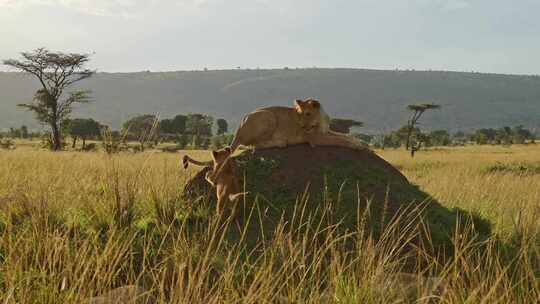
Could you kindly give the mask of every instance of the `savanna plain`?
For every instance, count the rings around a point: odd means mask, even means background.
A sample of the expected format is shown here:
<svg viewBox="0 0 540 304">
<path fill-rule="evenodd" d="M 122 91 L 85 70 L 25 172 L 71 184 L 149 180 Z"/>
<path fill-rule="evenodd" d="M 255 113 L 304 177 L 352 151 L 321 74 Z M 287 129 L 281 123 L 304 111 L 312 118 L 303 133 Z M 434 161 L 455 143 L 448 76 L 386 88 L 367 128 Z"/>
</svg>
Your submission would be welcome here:
<svg viewBox="0 0 540 304">
<path fill-rule="evenodd" d="M 195 169 L 182 170 L 180 161 L 185 152 L 196 158 L 211 159 L 208 151 L 122 153 L 111 155 L 101 152 L 48 152 L 21 141 L 13 151 L 0 150 L 0 302 L 5 303 L 78 303 L 122 286 L 136 285 L 157 303 L 540 303 L 540 145 L 484 146 L 477 145 L 432 149 L 418 152 L 413 159 L 404 149 L 374 151 L 400 170 L 410 180 L 447 208 L 458 207 L 490 221 L 492 233 L 488 238 L 477 238 L 473 228 L 464 227 L 451 236 L 447 256 L 433 255 L 429 242 L 416 242 L 416 236 L 422 233 L 422 223 L 412 225 L 406 221 L 415 210 L 408 210 L 383 227 L 380 235 L 374 236 L 360 220 L 355 231 L 339 232 L 339 219 L 322 216 L 306 220 L 297 226 L 293 223 L 278 223 L 270 238 L 254 236 L 255 231 L 232 219 L 217 215 L 213 204 L 203 201 L 187 201 L 182 198 L 183 185 L 195 173 Z M 264 222 L 264 212 L 254 202 L 245 221 Z M 237 231 L 235 239 L 230 237 L 230 231 Z M 289 203 L 303 205 L 302 200 Z M 366 212 L 360 218 L 371 216 Z"/>
</svg>

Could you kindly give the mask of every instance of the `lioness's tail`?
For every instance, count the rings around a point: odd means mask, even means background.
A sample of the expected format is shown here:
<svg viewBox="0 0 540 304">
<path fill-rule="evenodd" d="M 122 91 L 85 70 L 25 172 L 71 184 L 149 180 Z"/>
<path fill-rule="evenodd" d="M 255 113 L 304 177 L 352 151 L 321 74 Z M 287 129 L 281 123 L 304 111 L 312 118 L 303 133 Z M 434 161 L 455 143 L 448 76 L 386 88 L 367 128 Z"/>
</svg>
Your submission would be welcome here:
<svg viewBox="0 0 540 304">
<path fill-rule="evenodd" d="M 189 165 L 189 163 L 191 163 L 195 165 L 207 167 L 213 166 L 213 162 L 211 161 L 201 162 L 203 161 L 198 161 L 194 159 L 187 155 L 185 155 L 182 161 L 184 169 L 187 169 Z"/>
</svg>

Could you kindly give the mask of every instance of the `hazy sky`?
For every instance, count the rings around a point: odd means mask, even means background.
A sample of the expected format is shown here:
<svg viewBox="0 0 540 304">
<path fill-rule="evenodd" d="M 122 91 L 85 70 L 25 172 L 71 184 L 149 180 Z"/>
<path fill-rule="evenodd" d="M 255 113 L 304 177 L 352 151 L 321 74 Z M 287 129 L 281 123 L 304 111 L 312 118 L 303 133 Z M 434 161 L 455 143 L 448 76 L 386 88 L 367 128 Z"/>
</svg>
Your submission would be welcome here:
<svg viewBox="0 0 540 304">
<path fill-rule="evenodd" d="M 94 53 L 91 65 L 100 71 L 185 70 L 208 68 L 241 68 L 319 67 L 343 67 L 393 69 L 424 69 L 529 74 L 540 74 L 540 1 L 534 0 L 314 0 L 0 0 L 0 59 L 16 57 L 19 52 L 43 46 L 56 50 Z"/>
</svg>

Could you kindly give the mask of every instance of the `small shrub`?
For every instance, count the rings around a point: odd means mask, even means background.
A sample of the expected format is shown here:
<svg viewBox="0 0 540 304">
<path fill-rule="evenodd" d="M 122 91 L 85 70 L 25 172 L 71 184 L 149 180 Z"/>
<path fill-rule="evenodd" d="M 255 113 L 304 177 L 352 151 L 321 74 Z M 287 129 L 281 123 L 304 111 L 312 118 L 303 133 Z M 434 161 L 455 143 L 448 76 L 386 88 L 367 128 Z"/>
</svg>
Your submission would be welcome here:
<svg viewBox="0 0 540 304">
<path fill-rule="evenodd" d="M 104 128 L 101 135 L 102 141 L 102 146 L 104 150 L 107 154 L 112 154 L 127 150 L 127 146 L 125 143 L 125 138 L 126 134 L 121 135 L 117 132 L 111 132 L 108 128 Z"/>
<path fill-rule="evenodd" d="M 0 139 L 0 149 L 2 149 L 11 150 L 15 148 L 15 144 L 14 141 L 8 138 L 4 139 Z"/>
<path fill-rule="evenodd" d="M 86 147 L 82 148 L 82 151 L 87 151 L 85 152 L 91 151 L 95 151 L 97 149 L 97 145 L 95 143 L 91 143 L 86 145 L 84 146 Z"/>
<path fill-rule="evenodd" d="M 183 149 L 182 147 L 176 146 L 167 146 L 160 149 L 163 152 L 174 153 L 178 151 Z"/>
<path fill-rule="evenodd" d="M 505 163 L 497 162 L 496 164 L 488 167 L 485 171 L 487 173 L 506 173 L 520 175 L 535 175 L 540 174 L 540 163 Z"/>
</svg>

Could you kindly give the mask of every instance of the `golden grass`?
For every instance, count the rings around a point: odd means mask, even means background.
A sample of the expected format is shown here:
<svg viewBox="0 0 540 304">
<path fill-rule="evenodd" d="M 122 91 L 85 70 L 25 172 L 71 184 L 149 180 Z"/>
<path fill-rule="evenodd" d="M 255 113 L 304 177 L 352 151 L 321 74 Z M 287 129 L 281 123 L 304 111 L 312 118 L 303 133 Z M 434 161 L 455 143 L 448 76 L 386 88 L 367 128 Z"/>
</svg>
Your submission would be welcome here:
<svg viewBox="0 0 540 304">
<path fill-rule="evenodd" d="M 493 222 L 496 235 L 480 243 L 468 234 L 454 235 L 453 257 L 443 261 L 428 255 L 428 250 L 417 246 L 407 255 L 404 250 L 422 229 L 410 220 L 417 214 L 410 209 L 396 222 L 389 224 L 380 240 L 365 236 L 363 225 L 348 235 L 338 234 L 336 224 L 308 221 L 302 228 L 279 225 L 272 239 L 250 248 L 244 238 L 230 242 L 227 229 L 242 229 L 215 216 L 210 206 L 198 208 L 179 199 L 182 186 L 193 171 L 184 172 L 180 167 L 182 153 L 172 154 L 152 152 L 108 156 L 99 152 L 88 153 L 39 151 L 29 143 L 13 151 L 0 151 L 0 302 L 5 303 L 80 303 L 83 298 L 99 295 L 113 288 L 130 284 L 142 286 L 159 303 L 373 303 L 426 302 L 455 303 L 532 303 L 540 299 L 540 172 L 533 171 L 540 162 L 540 146 L 484 147 L 461 147 L 419 152 L 413 160 L 403 150 L 376 151 L 403 171 L 408 178 L 445 205 L 476 211 Z M 416 266 L 407 275 L 405 258 L 412 256 L 416 258 Z M 210 159 L 207 151 L 188 151 L 195 158 Z M 253 210 L 252 218 L 258 221 L 258 210 Z"/>
<path fill-rule="evenodd" d="M 496 230 L 511 233 L 513 224 L 520 216 L 536 222 L 540 215 L 540 158 L 540 145 L 515 145 L 510 147 L 492 146 L 475 146 L 437 149 L 429 151 L 423 151 L 413 158 L 400 150 L 395 151 L 389 150 L 377 152 L 384 158 L 399 168 L 407 177 L 446 206 L 457 206 L 467 210 L 476 211 L 493 222 Z M 498 165 L 531 167 L 535 172 L 512 170 L 489 170 Z"/>
</svg>

